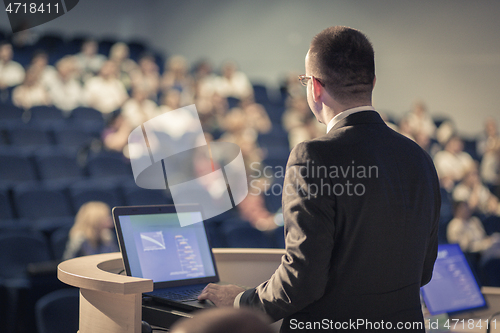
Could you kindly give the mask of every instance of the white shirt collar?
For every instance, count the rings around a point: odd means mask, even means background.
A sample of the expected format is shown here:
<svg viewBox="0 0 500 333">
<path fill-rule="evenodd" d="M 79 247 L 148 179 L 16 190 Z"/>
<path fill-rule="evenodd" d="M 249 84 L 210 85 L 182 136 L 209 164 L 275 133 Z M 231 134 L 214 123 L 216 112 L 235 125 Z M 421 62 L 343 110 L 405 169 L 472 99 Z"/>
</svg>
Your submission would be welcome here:
<svg viewBox="0 0 500 333">
<path fill-rule="evenodd" d="M 350 115 L 354 113 L 360 112 L 363 111 L 375 111 L 375 108 L 372 106 L 359 106 L 361 107 L 357 107 L 349 109 L 348 109 L 338 114 L 330 120 L 330 121 L 327 126 L 327 133 L 340 121 Z"/>
</svg>

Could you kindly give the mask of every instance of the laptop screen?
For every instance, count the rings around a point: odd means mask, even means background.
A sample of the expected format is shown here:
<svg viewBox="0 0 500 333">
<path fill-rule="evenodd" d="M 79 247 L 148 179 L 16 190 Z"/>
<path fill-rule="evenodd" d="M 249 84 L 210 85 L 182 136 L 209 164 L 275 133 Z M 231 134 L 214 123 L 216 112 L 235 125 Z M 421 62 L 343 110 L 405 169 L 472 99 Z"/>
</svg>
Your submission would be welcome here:
<svg viewBox="0 0 500 333">
<path fill-rule="evenodd" d="M 435 315 L 445 313 L 453 313 L 467 311 L 484 307 L 486 306 L 486 302 L 482 294 L 474 276 L 466 259 L 458 244 L 447 244 L 438 246 L 438 256 L 434 266 L 433 275 L 431 280 L 428 284 L 421 288 L 423 299 L 431 315 Z"/>
<path fill-rule="evenodd" d="M 174 206 L 145 206 L 143 207 L 116 207 L 113 211 L 117 232 L 126 270 L 128 275 L 150 279 L 155 283 L 208 278 L 217 276 L 217 274 L 203 221 L 182 227 L 181 228 L 178 215 L 183 214 L 185 219 L 189 218 L 201 220 L 201 211 L 183 208 L 182 212 L 177 213 Z"/>
</svg>

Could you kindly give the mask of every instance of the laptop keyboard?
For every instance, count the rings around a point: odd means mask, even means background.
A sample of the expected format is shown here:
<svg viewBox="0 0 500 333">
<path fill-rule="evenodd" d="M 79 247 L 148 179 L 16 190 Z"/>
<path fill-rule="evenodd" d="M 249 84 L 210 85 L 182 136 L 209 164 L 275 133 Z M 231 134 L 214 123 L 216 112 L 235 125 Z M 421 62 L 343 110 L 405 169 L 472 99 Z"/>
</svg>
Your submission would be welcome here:
<svg viewBox="0 0 500 333">
<path fill-rule="evenodd" d="M 177 301 L 182 302 L 197 300 L 198 295 L 201 293 L 204 287 L 195 287 L 197 288 L 182 289 L 184 290 L 168 291 L 168 290 L 155 293 L 155 296 L 165 297 L 166 298 Z"/>
</svg>

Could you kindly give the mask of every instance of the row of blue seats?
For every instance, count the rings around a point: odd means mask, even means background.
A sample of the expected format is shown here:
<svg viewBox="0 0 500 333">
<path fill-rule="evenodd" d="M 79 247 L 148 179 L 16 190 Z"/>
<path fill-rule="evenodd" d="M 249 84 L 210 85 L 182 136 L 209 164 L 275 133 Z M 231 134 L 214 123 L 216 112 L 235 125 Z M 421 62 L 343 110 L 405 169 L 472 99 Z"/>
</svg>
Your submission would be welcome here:
<svg viewBox="0 0 500 333">
<path fill-rule="evenodd" d="M 28 182 L 10 187 L 0 188 L 0 220 L 26 219 L 39 219 L 57 217 L 74 216 L 80 207 L 88 201 L 103 201 L 111 207 L 126 205 L 166 204 L 174 203 L 166 190 L 149 190 L 138 187 L 131 177 L 124 177 L 86 179 L 73 182 L 59 183 Z"/>
<path fill-rule="evenodd" d="M 103 151 L 96 153 L 91 152 L 84 154 L 85 150 L 78 153 L 74 150 L 63 147 L 55 146 L 46 146 L 36 149 L 29 147 L 26 149 L 21 149 L 10 147 L 0 148 L 0 186 L 11 186 L 25 182 L 38 181 L 59 181 L 63 182 L 81 180 L 89 178 L 124 176 L 132 176 L 130 162 L 121 154 Z"/>
</svg>

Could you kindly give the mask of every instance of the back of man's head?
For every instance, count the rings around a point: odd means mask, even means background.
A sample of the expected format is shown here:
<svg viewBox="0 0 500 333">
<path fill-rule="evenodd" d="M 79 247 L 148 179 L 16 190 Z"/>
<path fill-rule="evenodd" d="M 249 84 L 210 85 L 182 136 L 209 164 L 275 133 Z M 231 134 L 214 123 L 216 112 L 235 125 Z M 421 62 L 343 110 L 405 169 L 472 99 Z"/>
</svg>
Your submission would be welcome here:
<svg viewBox="0 0 500 333">
<path fill-rule="evenodd" d="M 192 319 L 184 319 L 176 323 L 171 329 L 171 333 L 272 333 L 273 331 L 269 325 L 270 321 L 268 317 L 262 313 L 246 308 L 235 309 L 235 308 L 226 307 L 224 308 L 215 308 L 201 311 L 195 315 Z"/>
<path fill-rule="evenodd" d="M 309 56 L 312 67 L 312 75 L 316 76 L 325 86 L 325 88 L 335 99 L 344 104 L 348 104 L 354 101 L 371 99 L 375 75 L 374 52 L 372 45 L 365 35 L 359 31 L 348 27 L 339 26 L 336 26 L 325 29 L 314 37 L 310 45 Z"/>
</svg>

